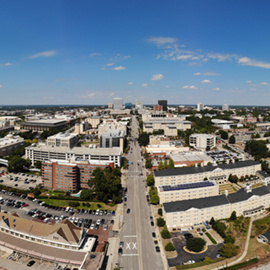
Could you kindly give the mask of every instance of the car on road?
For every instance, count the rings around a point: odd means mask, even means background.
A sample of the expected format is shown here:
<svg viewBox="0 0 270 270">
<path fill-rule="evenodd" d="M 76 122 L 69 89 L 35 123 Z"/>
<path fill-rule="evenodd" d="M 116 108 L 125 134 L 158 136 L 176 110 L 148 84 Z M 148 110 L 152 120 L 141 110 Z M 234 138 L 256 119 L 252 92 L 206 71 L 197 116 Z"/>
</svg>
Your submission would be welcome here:
<svg viewBox="0 0 270 270">
<path fill-rule="evenodd" d="M 128 207 L 127 212 L 128 215 L 130 213 L 130 209 Z"/>
<path fill-rule="evenodd" d="M 27 265 L 29 267 L 33 266 L 35 263 L 35 261 L 34 260 L 30 261 Z"/>
<path fill-rule="evenodd" d="M 152 220 L 151 222 L 151 226 L 154 226 L 154 222 Z"/>
<path fill-rule="evenodd" d="M 121 256 L 123 253 L 123 249 L 121 248 L 118 249 L 118 254 Z"/>
<path fill-rule="evenodd" d="M 124 242 L 122 241 L 120 241 L 119 246 L 121 248 L 125 247 L 124 246 Z"/>
<path fill-rule="evenodd" d="M 155 238 L 156 238 L 156 236 L 155 232 L 152 232 L 152 237 Z"/>
<path fill-rule="evenodd" d="M 160 250 L 159 246 L 155 246 L 156 252 L 160 252 Z"/>
<path fill-rule="evenodd" d="M 154 239 L 154 244 L 157 245 L 158 244 L 158 240 L 156 239 Z"/>
</svg>

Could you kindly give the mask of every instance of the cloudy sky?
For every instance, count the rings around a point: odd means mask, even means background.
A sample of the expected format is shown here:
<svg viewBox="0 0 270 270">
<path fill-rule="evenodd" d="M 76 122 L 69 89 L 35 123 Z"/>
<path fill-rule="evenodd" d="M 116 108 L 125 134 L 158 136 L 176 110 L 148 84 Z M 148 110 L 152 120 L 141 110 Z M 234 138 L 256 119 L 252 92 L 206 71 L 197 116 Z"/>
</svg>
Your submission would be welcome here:
<svg viewBox="0 0 270 270">
<path fill-rule="evenodd" d="M 112 101 L 114 97 L 123 97 L 124 102 L 134 102 L 137 98 L 147 104 L 156 104 L 158 99 L 167 99 L 169 104 L 195 104 L 199 102 L 206 104 L 255 105 L 270 105 L 270 19 L 269 14 L 270 0 L 154 0 L 114 0 L 48 0 L 44 1 L 28 0 L 0 1 L 0 105 L 37 104 L 106 104 Z"/>
</svg>

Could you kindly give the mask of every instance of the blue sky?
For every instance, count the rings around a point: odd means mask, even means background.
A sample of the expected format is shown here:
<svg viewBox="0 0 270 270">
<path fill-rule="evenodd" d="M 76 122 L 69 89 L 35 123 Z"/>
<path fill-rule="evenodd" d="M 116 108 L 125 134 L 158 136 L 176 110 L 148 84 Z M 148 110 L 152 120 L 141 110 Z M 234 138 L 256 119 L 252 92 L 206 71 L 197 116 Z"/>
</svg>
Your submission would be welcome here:
<svg viewBox="0 0 270 270">
<path fill-rule="evenodd" d="M 0 105 L 63 104 L 108 104 L 115 97 L 123 97 L 124 102 L 134 102 L 137 98 L 147 104 L 156 104 L 158 99 L 167 99 L 169 104 L 195 104 L 199 102 L 206 104 L 255 105 L 269 105 L 270 95 L 270 19 L 269 15 L 270 1 L 266 0 L 177 0 L 157 1 L 125 0 L 121 1 L 103 0 L 94 1 L 90 0 L 50 0 L 42 1 L 0 0 Z"/>
</svg>

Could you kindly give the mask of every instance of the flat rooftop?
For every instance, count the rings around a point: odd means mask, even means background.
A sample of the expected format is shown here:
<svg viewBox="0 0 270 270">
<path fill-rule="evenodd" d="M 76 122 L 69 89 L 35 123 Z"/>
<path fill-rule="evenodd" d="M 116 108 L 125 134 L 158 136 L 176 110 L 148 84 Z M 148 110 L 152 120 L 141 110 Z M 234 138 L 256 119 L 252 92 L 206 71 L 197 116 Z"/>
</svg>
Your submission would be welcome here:
<svg viewBox="0 0 270 270">
<path fill-rule="evenodd" d="M 173 185 L 169 185 L 159 186 L 160 193 L 161 192 L 178 191 L 182 190 L 195 189 L 208 187 L 212 187 L 216 185 L 215 184 L 211 182 L 207 181 L 202 181 L 204 182 L 192 183 L 185 184 Z"/>
</svg>

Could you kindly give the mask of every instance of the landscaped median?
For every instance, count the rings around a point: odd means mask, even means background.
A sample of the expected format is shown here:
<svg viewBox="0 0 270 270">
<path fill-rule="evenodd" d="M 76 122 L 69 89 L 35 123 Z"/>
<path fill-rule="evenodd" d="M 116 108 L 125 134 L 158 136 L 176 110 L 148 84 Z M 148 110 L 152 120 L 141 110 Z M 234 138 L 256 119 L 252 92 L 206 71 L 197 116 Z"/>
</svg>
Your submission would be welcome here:
<svg viewBox="0 0 270 270">
<path fill-rule="evenodd" d="M 204 234 L 210 239 L 212 243 L 216 245 L 217 243 L 215 239 L 207 232 Z"/>
</svg>

